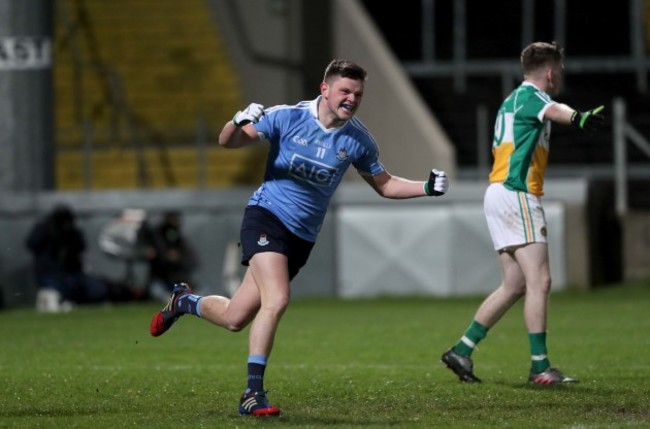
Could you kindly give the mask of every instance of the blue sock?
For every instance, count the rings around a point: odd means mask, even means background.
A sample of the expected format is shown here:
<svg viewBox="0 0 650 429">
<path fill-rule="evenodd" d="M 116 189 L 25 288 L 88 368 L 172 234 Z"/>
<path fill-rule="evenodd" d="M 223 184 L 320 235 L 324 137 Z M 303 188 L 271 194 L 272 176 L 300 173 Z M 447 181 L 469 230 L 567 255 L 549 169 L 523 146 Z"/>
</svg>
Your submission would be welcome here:
<svg viewBox="0 0 650 429">
<path fill-rule="evenodd" d="M 260 355 L 250 355 L 248 358 L 248 378 L 247 391 L 249 390 L 255 392 L 263 391 L 264 388 L 263 383 L 263 379 L 267 361 L 267 357 Z"/>
<path fill-rule="evenodd" d="M 182 314 L 189 313 L 201 318 L 200 307 L 200 301 L 202 297 L 198 295 L 189 294 L 182 296 L 177 300 L 176 309 L 177 313 Z"/>
</svg>

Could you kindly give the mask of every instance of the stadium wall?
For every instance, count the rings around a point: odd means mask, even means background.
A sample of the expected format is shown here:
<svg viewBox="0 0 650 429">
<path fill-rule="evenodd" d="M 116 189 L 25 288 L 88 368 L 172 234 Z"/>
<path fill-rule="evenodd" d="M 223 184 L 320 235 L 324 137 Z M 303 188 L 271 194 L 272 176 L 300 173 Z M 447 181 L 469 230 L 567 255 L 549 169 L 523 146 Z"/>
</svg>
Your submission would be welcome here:
<svg viewBox="0 0 650 429">
<path fill-rule="evenodd" d="M 445 170 L 452 178 L 456 176 L 455 151 L 447 135 L 424 102 L 360 2 L 356 0 L 329 1 L 323 0 L 306 2 L 288 0 L 279 8 L 271 7 L 265 0 L 250 0 L 246 2 L 227 2 L 215 0 L 210 2 L 217 26 L 220 30 L 237 71 L 245 103 L 258 102 L 265 105 L 290 104 L 317 96 L 321 73 L 332 58 L 346 58 L 357 62 L 369 71 L 363 103 L 358 116 L 367 125 L 380 147 L 382 160 L 392 174 L 409 177 L 426 177 L 431 167 Z M 357 174 L 346 174 L 346 181 L 360 181 Z M 315 16 L 314 9 L 322 13 L 322 17 Z"/>
<path fill-rule="evenodd" d="M 499 283 L 498 265 L 482 215 L 482 199 L 485 183 L 452 181 L 451 192 L 442 198 L 399 201 L 382 199 L 366 185 L 350 183 L 342 185 L 334 198 L 310 260 L 292 284 L 293 296 L 366 297 L 380 295 L 419 295 L 450 296 L 484 294 Z M 31 269 L 31 258 L 24 243 L 31 226 L 58 203 L 68 204 L 78 214 L 78 223 L 87 238 L 86 263 L 89 271 L 115 282 L 125 281 L 127 274 L 127 262 L 101 251 L 98 241 L 100 231 L 125 208 L 144 209 L 154 223 L 165 210 L 175 209 L 182 213 L 185 234 L 199 254 L 200 266 L 196 274 L 195 285 L 200 294 L 228 294 L 229 251 L 238 241 L 241 218 L 252 187 L 217 191 L 199 191 L 47 192 L 35 194 L 6 194 L 0 203 L 0 228 L 4 245 L 0 249 L 0 288 L 5 306 L 32 305 L 36 291 Z M 581 181 L 549 181 L 546 204 L 550 235 L 551 265 L 555 290 L 571 287 L 587 287 L 589 275 L 585 209 L 587 184 Z M 146 277 L 146 264 L 137 261 L 133 266 L 133 283 L 141 288 Z M 235 259 L 236 275 L 244 273 Z"/>
</svg>

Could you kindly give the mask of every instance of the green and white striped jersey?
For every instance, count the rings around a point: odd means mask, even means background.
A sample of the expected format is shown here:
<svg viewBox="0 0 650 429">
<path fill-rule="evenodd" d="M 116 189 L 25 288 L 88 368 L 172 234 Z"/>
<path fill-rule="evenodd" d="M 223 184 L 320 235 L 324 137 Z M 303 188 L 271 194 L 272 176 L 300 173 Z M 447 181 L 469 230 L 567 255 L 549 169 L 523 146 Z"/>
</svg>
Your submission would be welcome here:
<svg viewBox="0 0 650 429">
<path fill-rule="evenodd" d="M 544 121 L 544 114 L 549 107 L 556 103 L 548 94 L 542 91 L 530 82 L 524 82 L 505 99 L 500 108 L 497 115 L 492 151 L 494 156 L 494 163 L 489 178 L 490 183 L 503 182 L 505 187 L 511 190 L 526 192 L 539 196 L 543 195 L 543 182 L 548 160 L 550 129 L 551 125 L 550 121 Z"/>
</svg>

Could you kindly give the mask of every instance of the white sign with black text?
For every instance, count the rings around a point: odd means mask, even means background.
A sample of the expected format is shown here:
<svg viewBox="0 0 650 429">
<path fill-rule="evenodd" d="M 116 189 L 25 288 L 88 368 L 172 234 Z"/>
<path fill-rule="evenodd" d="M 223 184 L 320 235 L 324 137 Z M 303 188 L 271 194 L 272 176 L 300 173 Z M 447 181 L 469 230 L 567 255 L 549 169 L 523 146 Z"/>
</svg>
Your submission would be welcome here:
<svg viewBox="0 0 650 429">
<path fill-rule="evenodd" d="M 21 37 L 0 37 L 0 70 L 16 70 L 43 69 L 51 66 L 51 41 L 48 37 L 38 36 L 23 36 Z"/>
</svg>

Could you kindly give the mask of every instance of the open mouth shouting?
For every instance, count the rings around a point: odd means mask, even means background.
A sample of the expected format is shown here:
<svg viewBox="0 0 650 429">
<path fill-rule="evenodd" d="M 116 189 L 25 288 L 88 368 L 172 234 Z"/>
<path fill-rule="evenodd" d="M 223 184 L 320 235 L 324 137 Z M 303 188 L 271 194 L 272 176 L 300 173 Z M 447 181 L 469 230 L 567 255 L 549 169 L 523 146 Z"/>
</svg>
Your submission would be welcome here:
<svg viewBox="0 0 650 429">
<path fill-rule="evenodd" d="M 354 113 L 356 109 L 356 105 L 352 104 L 344 103 L 340 105 L 340 110 L 342 110 L 345 112 L 346 116 L 352 116 Z"/>
</svg>

